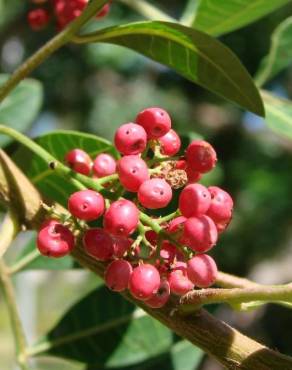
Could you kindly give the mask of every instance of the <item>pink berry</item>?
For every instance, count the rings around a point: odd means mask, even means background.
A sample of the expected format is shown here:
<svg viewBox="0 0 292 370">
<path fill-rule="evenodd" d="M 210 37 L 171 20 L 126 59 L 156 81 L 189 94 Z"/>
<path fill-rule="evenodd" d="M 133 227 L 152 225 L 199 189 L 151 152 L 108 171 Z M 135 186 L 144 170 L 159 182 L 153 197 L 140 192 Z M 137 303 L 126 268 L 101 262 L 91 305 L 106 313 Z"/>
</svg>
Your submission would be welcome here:
<svg viewBox="0 0 292 370">
<path fill-rule="evenodd" d="M 205 173 L 211 171 L 215 166 L 217 161 L 217 157 L 216 153 L 214 149 L 208 142 L 201 140 L 194 140 L 188 147 L 186 151 L 186 155 L 188 166 L 194 170 L 201 173 Z"/>
<path fill-rule="evenodd" d="M 139 219 L 139 213 L 138 209 L 134 203 L 126 199 L 122 199 L 112 203 L 109 208 L 106 212 L 104 218 L 104 228 L 111 234 L 115 236 L 122 237 L 126 237 L 134 232 L 138 225 Z"/>
<path fill-rule="evenodd" d="M 105 208 L 105 204 L 103 196 L 97 192 L 90 190 L 81 190 L 71 195 L 68 201 L 68 207 L 69 211 L 73 216 L 85 221 L 92 221 L 98 219 L 104 212 Z"/>
<path fill-rule="evenodd" d="M 173 245 L 169 242 L 167 241 L 163 241 L 162 246 L 160 252 L 160 256 L 164 261 L 168 263 L 172 263 L 175 261 L 183 261 L 184 259 L 184 255 Z"/>
<path fill-rule="evenodd" d="M 175 165 L 175 169 L 182 170 L 186 170 L 187 166 L 187 163 L 185 159 L 181 159 L 177 161 L 176 161 Z"/>
<path fill-rule="evenodd" d="M 207 188 L 200 184 L 190 184 L 185 187 L 182 191 L 179 198 L 179 208 L 182 214 L 187 218 L 195 216 L 199 216 L 205 214 L 209 208 L 211 203 L 211 196 Z"/>
<path fill-rule="evenodd" d="M 208 189 L 211 195 L 211 203 L 207 213 L 207 215 L 213 219 L 215 223 L 228 223 L 232 216 L 233 206 L 233 201 L 230 195 L 226 192 L 220 188 L 215 186 L 212 186 L 208 188 Z"/>
<path fill-rule="evenodd" d="M 93 257 L 101 261 L 106 261 L 112 258 L 114 253 L 113 241 L 109 234 L 104 230 L 100 228 L 94 228 L 87 230 L 84 236 L 83 242 L 86 252 Z"/>
<path fill-rule="evenodd" d="M 172 129 L 170 129 L 165 135 L 159 138 L 159 142 L 161 147 L 161 153 L 164 155 L 168 156 L 172 156 L 176 155 L 179 151 L 181 146 L 181 142 L 180 138 L 176 132 Z"/>
<path fill-rule="evenodd" d="M 134 269 L 129 281 L 129 289 L 132 295 L 137 299 L 142 300 L 146 300 L 150 298 L 155 293 L 156 293 L 159 288 L 160 284 L 160 276 L 158 271 L 153 265 L 149 264 L 143 264 L 138 266 Z"/>
<path fill-rule="evenodd" d="M 203 253 L 211 249 L 216 243 L 218 238 L 218 234 L 216 226 L 212 219 L 204 215 L 199 217 L 192 217 L 187 220 L 184 225 L 184 232 L 183 236 L 186 243 L 191 249 L 199 253 Z"/>
<path fill-rule="evenodd" d="M 187 293 L 194 288 L 194 284 L 190 281 L 187 275 L 187 267 L 185 263 L 180 262 L 177 265 L 169 274 L 168 279 L 169 284 L 171 293 L 181 296 Z"/>
<path fill-rule="evenodd" d="M 129 281 L 130 277 L 133 271 L 133 269 L 131 265 L 128 261 L 124 260 L 115 260 L 109 264 L 105 272 L 105 282 L 108 287 L 112 290 L 117 292 L 121 292 L 128 288 Z"/>
<path fill-rule="evenodd" d="M 66 155 L 65 160 L 69 167 L 70 167 L 76 172 L 80 173 L 84 175 L 89 175 L 91 170 L 92 163 L 91 159 L 87 153 L 80 149 L 73 149 Z"/>
<path fill-rule="evenodd" d="M 136 122 L 144 128 L 146 132 L 149 139 L 157 139 L 167 134 L 171 127 L 171 119 L 167 112 L 160 108 L 155 107 L 151 108 L 148 108 L 139 113 L 136 118 Z"/>
<path fill-rule="evenodd" d="M 187 264 L 187 273 L 190 280 L 197 286 L 201 288 L 206 288 L 214 284 L 216 280 L 218 272 L 217 266 L 213 258 L 208 255 L 204 254 L 199 254 L 190 259 Z"/>
<path fill-rule="evenodd" d="M 106 4 L 105 4 L 101 10 L 100 10 L 96 16 L 96 18 L 100 19 L 101 18 L 105 18 L 103 17 L 107 16 L 110 11 L 111 5 L 109 4 L 112 2 L 110 2 Z"/>
<path fill-rule="evenodd" d="M 185 244 L 185 241 L 183 237 L 183 228 L 184 224 L 187 219 L 187 218 L 183 216 L 181 216 L 174 218 L 169 224 L 167 230 L 170 233 L 174 233 L 176 237 L 176 241 L 177 239 L 181 244 Z"/>
<path fill-rule="evenodd" d="M 117 170 L 119 177 L 121 183 L 125 189 L 131 192 L 137 192 L 139 188 L 142 183 L 149 179 L 149 173 L 147 165 L 145 161 L 136 155 L 128 155 L 130 156 L 125 156 L 120 159 L 117 164 Z"/>
<path fill-rule="evenodd" d="M 160 308 L 164 306 L 167 302 L 169 300 L 170 294 L 170 288 L 169 284 L 167 280 L 162 280 L 158 289 L 156 293 L 155 293 L 148 299 L 145 302 L 146 305 L 152 308 Z"/>
<path fill-rule="evenodd" d="M 219 234 L 223 233 L 228 227 L 230 223 L 231 219 L 230 220 L 226 222 L 216 223 L 215 223 L 218 233 Z"/>
<path fill-rule="evenodd" d="M 41 254 L 45 256 L 58 258 L 66 255 L 70 253 L 74 247 L 75 243 L 75 239 L 73 234 L 67 227 L 56 221 L 52 220 L 47 220 L 41 227 L 37 237 L 37 246 Z"/>
<path fill-rule="evenodd" d="M 138 198 L 140 203 L 146 208 L 153 209 L 157 209 L 166 207 L 170 202 L 172 198 L 172 190 L 169 184 L 163 179 L 154 178 L 144 182 L 140 187 L 138 193 Z"/>
<path fill-rule="evenodd" d="M 33 31 L 38 31 L 43 29 L 48 25 L 50 18 L 50 16 L 47 10 L 40 8 L 32 10 L 28 13 L 28 22 Z"/>
<path fill-rule="evenodd" d="M 122 258 L 126 252 L 127 252 L 130 250 L 131 246 L 134 242 L 132 239 L 120 237 L 113 237 L 114 255 L 117 258 Z"/>
<path fill-rule="evenodd" d="M 95 159 L 93 163 L 93 170 L 95 175 L 99 178 L 109 176 L 115 173 L 116 171 L 116 161 L 111 155 L 104 153 L 98 155 Z"/>
<path fill-rule="evenodd" d="M 121 154 L 126 155 L 136 155 L 141 153 L 145 150 L 147 142 L 147 136 L 145 130 L 141 126 L 134 123 L 127 123 L 118 128 L 115 135 L 114 142 L 115 140 L 115 145 L 117 149 Z"/>
<path fill-rule="evenodd" d="M 187 167 L 185 171 L 186 171 L 187 176 L 188 180 L 188 183 L 195 183 L 199 181 L 202 177 L 202 174 L 199 172 L 189 167 Z"/>
</svg>

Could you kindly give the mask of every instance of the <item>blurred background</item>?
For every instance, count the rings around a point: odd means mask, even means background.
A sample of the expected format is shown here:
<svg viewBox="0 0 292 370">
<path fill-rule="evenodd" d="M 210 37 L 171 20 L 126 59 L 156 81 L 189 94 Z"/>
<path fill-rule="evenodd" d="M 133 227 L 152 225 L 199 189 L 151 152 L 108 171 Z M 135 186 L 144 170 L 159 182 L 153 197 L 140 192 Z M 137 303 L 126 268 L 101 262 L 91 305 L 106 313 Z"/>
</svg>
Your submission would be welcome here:
<svg viewBox="0 0 292 370">
<path fill-rule="evenodd" d="M 33 76 L 43 82 L 45 98 L 41 113 L 26 133 L 33 137 L 55 129 L 71 129 L 93 133 L 112 140 L 114 131 L 120 124 L 133 120 L 139 110 L 148 106 L 161 106 L 169 112 L 173 119 L 174 126 L 186 142 L 199 135 L 211 142 L 217 150 L 220 166 L 205 180 L 227 189 L 235 198 L 235 215 L 228 232 L 224 234 L 213 253 L 218 263 L 220 270 L 251 278 L 261 283 L 283 283 L 292 281 L 292 143 L 276 135 L 267 128 L 264 121 L 239 109 L 163 67 L 146 59 L 131 51 L 110 45 L 95 45 L 81 46 L 70 45 L 59 51 L 34 72 Z M 18 301 L 28 337 L 31 341 L 51 327 L 65 310 L 75 301 L 79 290 L 90 289 L 97 284 L 96 278 L 84 271 L 48 272 L 33 270 L 19 275 L 16 279 Z M 9 0 L 0 16 L 0 73 L 10 73 L 56 32 L 53 26 L 41 32 L 32 32 L 26 23 L 26 13 L 31 7 L 27 1 Z M 215 314 L 248 335 L 284 353 L 292 355 L 291 311 L 284 307 L 268 305 L 255 311 L 244 313 L 234 312 L 224 305 L 216 309 Z M 221 38 L 239 57 L 251 74 L 255 73 L 262 57 L 268 52 L 271 34 L 275 27 L 292 12 L 292 6 L 289 5 L 252 25 Z M 0 301 L 0 368 L 4 370 L 15 370 L 13 340 L 10 332 L 7 312 L 1 296 Z M 292 97 L 292 68 L 286 70 L 265 87 L 279 95 Z M 128 8 L 115 3 L 109 16 L 99 24 L 108 25 L 141 19 Z M 81 365 L 50 359 L 41 359 L 42 369 L 84 369 Z M 174 17 L 179 17 L 185 1 L 162 0 L 158 4 Z M 196 370 L 221 370 L 220 366 L 205 356 Z M 26 234 L 20 236 L 15 243 L 11 257 L 25 246 L 32 238 Z M 11 145 L 6 148 L 11 153 L 16 149 L 15 145 Z"/>
</svg>

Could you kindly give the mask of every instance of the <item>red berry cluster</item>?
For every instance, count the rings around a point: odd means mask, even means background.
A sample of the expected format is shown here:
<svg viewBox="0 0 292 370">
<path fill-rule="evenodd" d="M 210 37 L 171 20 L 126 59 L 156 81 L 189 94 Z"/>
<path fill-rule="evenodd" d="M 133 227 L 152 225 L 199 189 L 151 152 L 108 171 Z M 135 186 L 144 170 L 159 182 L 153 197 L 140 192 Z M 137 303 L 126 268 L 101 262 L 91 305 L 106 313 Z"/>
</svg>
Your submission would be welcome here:
<svg viewBox="0 0 292 370">
<path fill-rule="evenodd" d="M 57 27 L 60 31 L 62 29 L 77 17 L 81 15 L 82 12 L 88 4 L 88 0 L 31 0 L 36 6 L 34 9 L 30 10 L 27 17 L 29 25 L 34 31 L 38 31 L 43 29 L 47 26 L 50 21 L 50 19 L 54 17 L 56 21 Z M 96 16 L 96 18 L 103 18 L 109 13 L 110 9 L 110 5 L 111 1 L 109 1 L 99 12 Z"/>
<path fill-rule="evenodd" d="M 214 168 L 217 160 L 216 152 L 210 144 L 202 140 L 196 140 L 190 143 L 183 156 L 173 157 L 180 151 L 181 143 L 179 136 L 171 127 L 171 120 L 167 112 L 159 108 L 149 108 L 139 113 L 134 123 L 123 124 L 115 133 L 115 146 L 122 156 L 117 161 L 107 153 L 99 154 L 94 161 L 82 149 L 74 149 L 67 154 L 65 160 L 72 170 L 87 176 L 92 175 L 96 181 L 105 180 L 107 191 L 114 195 L 118 185 L 124 189 L 124 195 L 113 201 L 104 198 L 102 194 L 93 190 L 81 190 L 71 195 L 68 201 L 68 209 L 74 221 L 72 225 L 81 224 L 79 231 L 86 253 L 100 261 L 109 262 L 105 274 L 105 282 L 110 289 L 120 292 L 128 289 L 135 298 L 154 308 L 162 307 L 172 294 L 183 295 L 196 287 L 203 288 L 210 286 L 216 281 L 217 267 L 213 258 L 206 254 L 217 242 L 218 234 L 225 230 L 232 218 L 233 202 L 229 194 L 215 185 L 208 188 L 197 182 L 200 177 Z M 38 235 L 37 245 L 41 253 L 48 256 L 59 257 L 70 252 L 74 246 L 74 235 L 70 228 L 57 221 L 50 220 L 43 225 Z M 161 219 L 145 215 L 144 210 L 165 209 L 173 198 L 173 188 L 184 188 L 180 193 L 177 213 Z M 102 218 L 102 227 L 89 227 L 87 222 L 95 221 Z"/>
</svg>

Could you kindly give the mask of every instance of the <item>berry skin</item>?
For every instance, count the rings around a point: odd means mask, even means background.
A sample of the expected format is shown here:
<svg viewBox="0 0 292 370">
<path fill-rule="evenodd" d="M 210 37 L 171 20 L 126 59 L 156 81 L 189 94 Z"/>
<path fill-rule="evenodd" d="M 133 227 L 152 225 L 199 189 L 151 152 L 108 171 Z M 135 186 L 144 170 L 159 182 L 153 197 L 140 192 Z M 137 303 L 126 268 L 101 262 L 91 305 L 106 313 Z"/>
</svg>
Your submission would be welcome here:
<svg viewBox="0 0 292 370">
<path fill-rule="evenodd" d="M 137 192 L 142 183 L 150 178 L 148 168 L 146 162 L 137 155 L 128 155 L 130 156 L 125 156 L 118 161 L 117 166 L 117 170 L 121 184 L 127 190 L 131 192 Z"/>
<path fill-rule="evenodd" d="M 180 138 L 176 132 L 172 129 L 170 129 L 167 134 L 159 138 L 159 142 L 161 147 L 161 153 L 164 155 L 168 156 L 172 156 L 176 155 L 179 151 L 181 146 L 181 142 Z"/>
<path fill-rule="evenodd" d="M 108 232 L 114 236 L 122 237 L 126 237 L 134 232 L 138 225 L 139 219 L 139 213 L 138 209 L 134 203 L 125 199 L 124 199 L 113 202 L 109 208 L 106 212 L 104 218 L 104 227 Z"/>
<path fill-rule="evenodd" d="M 136 122 L 144 128 L 147 134 L 148 139 L 156 139 L 160 138 L 168 133 L 171 128 L 171 119 L 167 112 L 160 108 L 154 107 L 152 108 L 148 108 L 139 113 L 136 118 Z"/>
<path fill-rule="evenodd" d="M 199 217 L 192 217 L 187 220 L 184 225 L 184 232 L 183 236 L 186 243 L 191 249 L 199 253 L 204 253 L 211 249 L 216 243 L 218 238 L 218 234 L 216 226 L 212 219 L 204 215 Z"/>
<path fill-rule="evenodd" d="M 202 288 L 206 288 L 214 284 L 216 280 L 218 272 L 217 266 L 213 258 L 208 255 L 204 254 L 200 254 L 195 256 L 187 262 L 187 273 L 190 280 L 198 287 Z"/>
<path fill-rule="evenodd" d="M 105 282 L 108 288 L 112 290 L 117 292 L 121 292 L 128 288 L 129 281 L 130 277 L 133 271 L 133 269 L 131 265 L 128 261 L 124 260 L 115 260 L 109 264 L 105 272 Z"/>
<path fill-rule="evenodd" d="M 72 149 L 65 157 L 65 161 L 70 168 L 76 172 L 85 175 L 89 175 L 91 171 L 92 163 L 91 159 L 88 154 L 84 151 L 80 149 Z"/>
<path fill-rule="evenodd" d="M 205 214 L 208 210 L 210 206 L 211 202 L 211 196 L 207 188 L 200 184 L 190 184 L 185 187 L 182 191 L 179 197 L 179 208 L 183 216 L 188 217 L 186 218 L 198 216 Z"/>
<path fill-rule="evenodd" d="M 100 228 L 95 228 L 87 230 L 85 234 L 83 239 L 83 243 L 86 251 L 89 255 L 101 261 L 106 261 L 112 258 L 114 253 L 113 241 L 109 234 L 104 230 Z"/>
<path fill-rule="evenodd" d="M 37 246 L 41 254 L 45 256 L 59 258 L 64 256 L 70 253 L 74 247 L 75 243 L 75 238 L 71 231 L 65 226 L 58 222 L 54 220 L 48 220 L 42 225 L 38 234 L 37 239 Z"/>
<path fill-rule="evenodd" d="M 186 264 L 182 262 L 178 262 L 173 270 L 169 273 L 168 280 L 170 287 L 170 292 L 174 294 L 179 296 L 183 295 L 187 293 L 194 288 L 194 284 L 190 281 L 187 275 L 187 268 Z"/>
<path fill-rule="evenodd" d="M 185 171 L 186 171 L 187 176 L 188 180 L 188 183 L 195 183 L 199 181 L 202 177 L 202 174 L 199 172 L 189 167 L 187 167 Z"/>
<path fill-rule="evenodd" d="M 111 155 L 104 153 L 98 155 L 95 159 L 93 163 L 93 169 L 94 175 L 100 178 L 112 175 L 116 172 L 116 161 Z"/>
<path fill-rule="evenodd" d="M 132 239 L 117 237 L 113 237 L 114 256 L 117 258 L 122 258 L 126 252 L 130 250 L 130 248 L 134 241 Z"/>
<path fill-rule="evenodd" d="M 157 209 L 166 207 L 170 202 L 172 198 L 172 190 L 169 184 L 163 179 L 154 178 L 144 182 L 140 187 L 138 193 L 138 199 L 141 204 L 146 208 L 151 209 Z"/>
<path fill-rule="evenodd" d="M 170 288 L 169 284 L 167 280 L 162 280 L 158 289 L 156 293 L 155 293 L 147 300 L 145 302 L 146 305 L 152 308 L 160 308 L 164 306 L 167 302 L 169 300 L 170 294 Z"/>
<path fill-rule="evenodd" d="M 114 140 L 116 148 L 121 154 L 126 155 L 136 155 L 141 153 L 145 150 L 147 143 L 147 135 L 145 131 L 141 126 L 134 123 L 128 123 L 119 127 L 116 132 Z"/>
<path fill-rule="evenodd" d="M 175 169 L 180 170 L 186 170 L 187 166 L 187 163 L 185 159 L 181 159 L 177 161 L 176 161 L 175 165 Z"/>
<path fill-rule="evenodd" d="M 153 265 L 149 264 L 143 264 L 138 266 L 134 269 L 129 281 L 129 289 L 132 295 L 137 299 L 141 300 L 145 300 L 150 299 L 152 295 L 156 293 L 159 288 L 160 284 L 160 276 L 158 271 Z"/>
<path fill-rule="evenodd" d="M 44 29 L 47 25 L 50 19 L 50 16 L 47 10 L 40 8 L 32 10 L 28 13 L 28 15 L 27 20 L 32 30 L 37 31 Z"/>
<path fill-rule="evenodd" d="M 188 165 L 193 171 L 197 171 L 201 173 L 205 173 L 211 171 L 215 166 L 217 161 L 217 157 L 216 153 L 214 149 L 208 142 L 201 140 L 195 140 L 189 145 L 186 151 L 186 157 Z"/>
<path fill-rule="evenodd" d="M 73 216 L 85 221 L 92 221 L 98 219 L 104 212 L 105 208 L 105 204 L 103 196 L 97 192 L 90 190 L 81 190 L 71 195 L 68 201 L 68 207 L 69 211 Z"/>
<path fill-rule="evenodd" d="M 211 203 L 207 213 L 207 215 L 213 219 L 215 223 L 228 223 L 232 216 L 233 206 L 233 201 L 230 195 L 226 192 L 220 188 L 215 186 L 212 186 L 208 188 L 208 189 L 211 195 Z"/>
</svg>

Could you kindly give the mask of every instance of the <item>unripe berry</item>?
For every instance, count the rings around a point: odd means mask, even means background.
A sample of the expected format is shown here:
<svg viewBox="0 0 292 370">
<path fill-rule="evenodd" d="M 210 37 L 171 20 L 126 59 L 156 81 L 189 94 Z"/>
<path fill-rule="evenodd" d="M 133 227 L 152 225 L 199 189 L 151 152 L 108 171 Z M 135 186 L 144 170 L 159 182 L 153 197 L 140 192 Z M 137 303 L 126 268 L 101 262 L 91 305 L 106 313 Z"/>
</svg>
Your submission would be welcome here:
<svg viewBox="0 0 292 370">
<path fill-rule="evenodd" d="M 93 257 L 101 261 L 106 261 L 112 258 L 114 253 L 113 241 L 109 234 L 104 230 L 100 228 L 94 228 L 86 231 L 85 236 L 84 234 L 83 242 L 86 252 Z"/>
<path fill-rule="evenodd" d="M 116 148 L 121 154 L 126 155 L 136 155 L 141 153 L 145 150 L 147 143 L 147 136 L 145 130 L 141 126 L 134 123 L 128 123 L 119 127 L 116 132 L 114 140 Z"/>
<path fill-rule="evenodd" d="M 220 188 L 215 186 L 212 186 L 208 188 L 208 189 L 211 195 L 211 203 L 207 213 L 207 215 L 213 219 L 215 223 L 228 223 L 232 216 L 233 206 L 233 201 L 230 195 L 226 192 Z"/>
<path fill-rule="evenodd" d="M 89 175 L 91 170 L 92 163 L 91 159 L 88 154 L 84 151 L 80 149 L 73 149 L 66 155 L 65 160 L 68 166 L 73 170 L 84 175 Z"/>
<path fill-rule="evenodd" d="M 167 133 L 171 128 L 171 119 L 167 112 L 160 108 L 154 107 L 152 108 L 148 108 L 139 113 L 136 118 L 136 122 L 144 128 L 147 134 L 148 139 L 157 139 L 167 134 Z"/>
<path fill-rule="evenodd" d="M 165 135 L 159 138 L 159 142 L 161 147 L 161 153 L 164 155 L 168 156 L 172 156 L 176 155 L 179 151 L 181 146 L 181 142 L 180 138 L 176 132 L 172 129 L 170 129 Z"/>
<path fill-rule="evenodd" d="M 208 142 L 201 140 L 195 140 L 189 145 L 186 151 L 186 157 L 188 165 L 190 168 L 201 173 L 205 173 L 211 171 L 215 166 L 217 161 L 217 157 L 216 153 L 214 149 Z"/>
<path fill-rule="evenodd" d="M 130 248 L 134 241 L 132 239 L 120 237 L 113 237 L 114 255 L 117 258 L 122 258 L 126 252 L 127 252 L 131 249 Z"/>
<path fill-rule="evenodd" d="M 69 211 L 73 216 L 85 221 L 92 221 L 98 219 L 104 212 L 105 208 L 105 204 L 103 196 L 97 192 L 90 190 L 83 190 L 76 192 L 69 197 L 68 203 L 68 207 Z"/>
<path fill-rule="evenodd" d="M 190 184 L 185 187 L 182 191 L 179 197 L 179 208 L 182 214 L 187 218 L 195 216 L 199 216 L 205 214 L 209 208 L 211 203 L 211 196 L 207 188 L 200 184 Z"/>
<path fill-rule="evenodd" d="M 128 155 L 130 156 L 125 156 L 120 159 L 117 164 L 117 170 L 119 177 L 121 183 L 125 189 L 131 192 L 137 192 L 142 183 L 149 179 L 149 173 L 147 165 L 145 161 L 136 155 Z"/>
<path fill-rule="evenodd" d="M 104 153 L 98 155 L 95 159 L 93 163 L 93 167 L 94 175 L 100 178 L 112 175 L 116 172 L 116 161 L 111 155 Z"/>
<path fill-rule="evenodd" d="M 105 18 L 103 17 L 107 16 L 110 11 L 111 5 L 109 4 L 112 2 L 110 2 L 106 4 L 105 4 L 101 10 L 100 10 L 96 16 L 96 18 L 100 19 L 101 18 Z"/>
<path fill-rule="evenodd" d="M 184 232 L 183 236 L 187 246 L 188 246 L 193 250 L 197 252 L 202 253 L 207 251 L 211 249 L 216 243 L 218 238 L 218 234 L 216 226 L 212 219 L 205 215 L 198 217 L 192 217 L 187 220 L 184 225 Z"/>
<path fill-rule="evenodd" d="M 187 276 L 187 267 L 185 263 L 181 262 L 180 262 L 178 263 L 177 263 L 175 268 L 169 273 L 168 280 L 170 286 L 170 290 L 173 294 L 181 296 L 187 293 L 194 288 L 194 284 L 191 282 Z"/>
<path fill-rule="evenodd" d="M 188 183 L 195 183 L 199 181 L 202 177 L 202 174 L 199 172 L 189 167 L 188 166 L 185 170 L 187 175 L 188 181 Z"/>
<path fill-rule="evenodd" d="M 27 16 L 28 22 L 29 24 L 32 29 L 32 30 L 37 31 L 44 29 L 47 25 L 50 19 L 50 16 L 47 10 L 40 8 L 32 10 L 28 13 L 28 18 Z"/>
<path fill-rule="evenodd" d="M 109 208 L 106 212 L 104 218 L 104 227 L 111 235 L 122 237 L 126 237 L 134 232 L 138 225 L 139 219 L 139 213 L 138 209 L 134 203 L 126 199 L 122 199 L 112 203 Z"/>
<path fill-rule="evenodd" d="M 58 258 L 66 255 L 70 253 L 74 247 L 75 243 L 75 238 L 71 231 L 66 227 L 60 223 L 54 220 L 48 220 L 42 225 L 39 232 L 37 236 L 37 246 L 41 254 L 45 256 Z"/>
<path fill-rule="evenodd" d="M 217 266 L 213 258 L 208 255 L 204 254 L 199 254 L 190 259 L 187 264 L 187 273 L 190 280 L 198 287 L 202 288 L 206 288 L 214 284 L 216 280 L 218 272 Z"/>
<path fill-rule="evenodd" d="M 149 264 L 143 264 L 138 266 L 134 269 L 129 281 L 129 289 L 132 295 L 137 299 L 142 300 L 146 300 L 150 298 L 155 293 L 156 293 L 160 285 L 160 276 L 158 271 L 153 265 Z"/>
<path fill-rule="evenodd" d="M 131 265 L 128 261 L 124 260 L 115 260 L 109 264 L 105 272 L 105 282 L 108 287 L 112 290 L 117 292 L 121 292 L 128 288 L 129 281 L 130 277 L 133 271 L 133 269 Z"/>
<path fill-rule="evenodd" d="M 155 293 L 147 300 L 145 302 L 146 305 L 152 308 L 160 308 L 164 306 L 167 302 L 169 300 L 170 294 L 170 288 L 169 284 L 167 280 L 162 280 L 158 289 L 156 293 Z"/>
<path fill-rule="evenodd" d="M 140 187 L 138 193 L 138 199 L 141 204 L 146 208 L 151 209 L 157 209 L 166 207 L 170 202 L 172 198 L 172 190 L 169 184 L 163 179 L 154 178 L 144 182 Z"/>
</svg>

